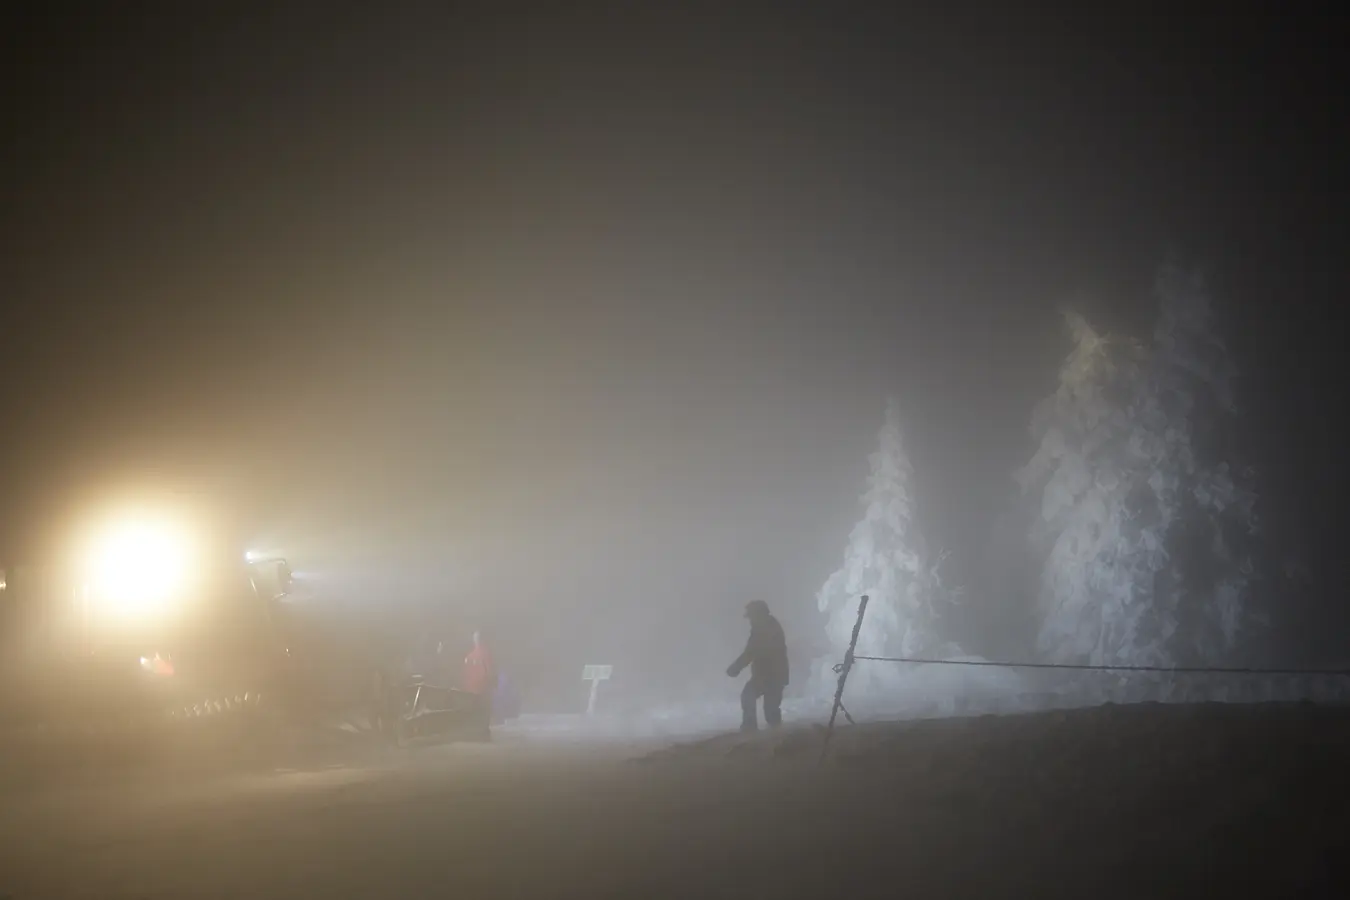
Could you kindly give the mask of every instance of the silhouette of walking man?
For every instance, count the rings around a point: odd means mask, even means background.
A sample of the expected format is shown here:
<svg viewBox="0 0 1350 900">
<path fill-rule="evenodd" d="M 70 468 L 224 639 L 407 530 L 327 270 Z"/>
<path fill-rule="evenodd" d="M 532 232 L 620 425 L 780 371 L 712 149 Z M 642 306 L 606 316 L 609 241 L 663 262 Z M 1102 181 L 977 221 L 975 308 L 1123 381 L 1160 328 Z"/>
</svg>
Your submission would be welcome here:
<svg viewBox="0 0 1350 900">
<path fill-rule="evenodd" d="M 758 729 L 758 701 L 762 696 L 765 722 L 772 728 L 781 725 L 781 703 L 784 690 L 789 682 L 788 659 L 784 631 L 763 600 L 755 600 L 746 605 L 745 616 L 750 622 L 750 634 L 744 651 L 726 670 L 730 677 L 736 677 L 749 665 L 752 675 L 741 692 L 742 731 L 754 731 Z"/>
</svg>

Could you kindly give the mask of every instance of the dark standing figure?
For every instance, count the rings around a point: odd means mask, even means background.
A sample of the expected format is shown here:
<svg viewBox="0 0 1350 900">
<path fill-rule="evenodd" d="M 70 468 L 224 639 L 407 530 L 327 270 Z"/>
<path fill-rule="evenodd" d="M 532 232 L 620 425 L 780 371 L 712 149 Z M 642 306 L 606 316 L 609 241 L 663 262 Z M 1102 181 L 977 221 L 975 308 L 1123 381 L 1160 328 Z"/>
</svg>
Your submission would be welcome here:
<svg viewBox="0 0 1350 900">
<path fill-rule="evenodd" d="M 747 604 L 745 615 L 750 622 L 750 635 L 744 651 L 727 670 L 729 677 L 737 677 L 748 664 L 752 675 L 741 693 L 742 731 L 753 731 L 758 729 L 757 701 L 763 696 L 765 722 L 772 728 L 781 725 L 781 705 L 783 692 L 789 681 L 788 659 L 784 631 L 763 600 L 756 600 Z"/>
</svg>

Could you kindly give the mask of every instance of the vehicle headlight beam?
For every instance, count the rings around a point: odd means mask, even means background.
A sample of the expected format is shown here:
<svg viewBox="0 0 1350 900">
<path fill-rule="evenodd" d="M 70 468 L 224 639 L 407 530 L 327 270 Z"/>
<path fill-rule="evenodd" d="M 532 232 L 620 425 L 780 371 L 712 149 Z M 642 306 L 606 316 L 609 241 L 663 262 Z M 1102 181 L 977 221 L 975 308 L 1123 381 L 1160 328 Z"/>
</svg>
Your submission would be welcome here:
<svg viewBox="0 0 1350 900">
<path fill-rule="evenodd" d="M 189 531 L 181 523 L 145 515 L 134 515 L 112 519 L 90 542 L 83 566 L 87 599 L 93 612 L 108 618 L 139 620 L 158 617 L 170 612 L 192 587 L 193 577 L 198 568 L 197 549 Z"/>
</svg>

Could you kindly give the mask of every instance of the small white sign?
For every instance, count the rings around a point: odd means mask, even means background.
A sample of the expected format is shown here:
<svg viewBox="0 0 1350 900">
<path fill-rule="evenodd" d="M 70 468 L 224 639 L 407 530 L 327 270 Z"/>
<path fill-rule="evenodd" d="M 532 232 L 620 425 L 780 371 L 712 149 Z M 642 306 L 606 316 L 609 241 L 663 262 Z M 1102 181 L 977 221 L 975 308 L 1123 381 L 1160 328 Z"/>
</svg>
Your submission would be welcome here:
<svg viewBox="0 0 1350 900">
<path fill-rule="evenodd" d="M 584 665 L 582 679 L 584 681 L 598 681 L 607 680 L 611 677 L 613 665 Z"/>
<path fill-rule="evenodd" d="M 593 715 L 595 711 L 599 682 L 607 680 L 611 677 L 613 665 L 597 665 L 589 664 L 584 666 L 582 680 L 591 682 L 587 708 L 587 715 Z"/>
</svg>

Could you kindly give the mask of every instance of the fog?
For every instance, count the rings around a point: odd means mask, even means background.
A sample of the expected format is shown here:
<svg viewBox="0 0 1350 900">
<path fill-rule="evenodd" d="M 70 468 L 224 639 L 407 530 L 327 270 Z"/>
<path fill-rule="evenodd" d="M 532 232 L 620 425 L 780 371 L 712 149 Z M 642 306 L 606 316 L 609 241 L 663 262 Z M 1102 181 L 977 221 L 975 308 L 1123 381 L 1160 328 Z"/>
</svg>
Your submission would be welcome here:
<svg viewBox="0 0 1350 900">
<path fill-rule="evenodd" d="M 1243 131 L 1235 121 L 1190 128 L 1191 104 L 1152 105 L 1133 81 L 1102 63 L 1093 106 L 1076 103 L 1059 67 L 1094 57 L 1043 30 L 1044 53 L 917 29 L 841 35 L 804 20 L 765 30 L 658 21 L 478 21 L 466 16 L 325 24 L 192 14 L 102 23 L 145 51 L 76 53 L 70 26 L 41 33 L 59 63 L 23 70 L 42 111 L 13 152 L 25 183 L 14 187 L 8 413 L 9 547 L 104 484 L 145 478 L 211 496 L 246 544 L 284 553 L 316 594 L 349 614 L 405 632 L 489 630 L 501 653 L 559 707 L 573 702 L 556 687 L 589 661 L 616 665 L 615 690 L 653 698 L 710 693 L 745 639 L 744 603 L 764 598 L 784 622 L 794 660 L 811 660 L 825 638 L 814 596 L 841 561 L 888 396 L 899 400 L 923 528 L 933 546 L 951 548 L 962 579 L 975 585 L 991 529 L 1033 447 L 1026 425 L 1068 350 L 1056 308 L 1071 302 L 1111 328 L 1148 329 L 1142 296 L 1166 250 L 1179 243 L 1239 287 L 1244 237 L 1229 217 L 1241 179 L 1207 162 Z M 1250 393 L 1268 412 L 1291 382 L 1271 374 Z M 1259 321 L 1250 294 L 1229 290 L 1235 322 Z M 1269 339 L 1277 345 L 1303 326 L 1294 311 Z M 1243 362 L 1261 355 L 1238 325 Z M 977 645 L 995 625 L 967 622 Z M 1021 72 L 1009 98 L 1005 63 Z M 1150 84 L 1176 73 L 1161 63 Z"/>
</svg>

